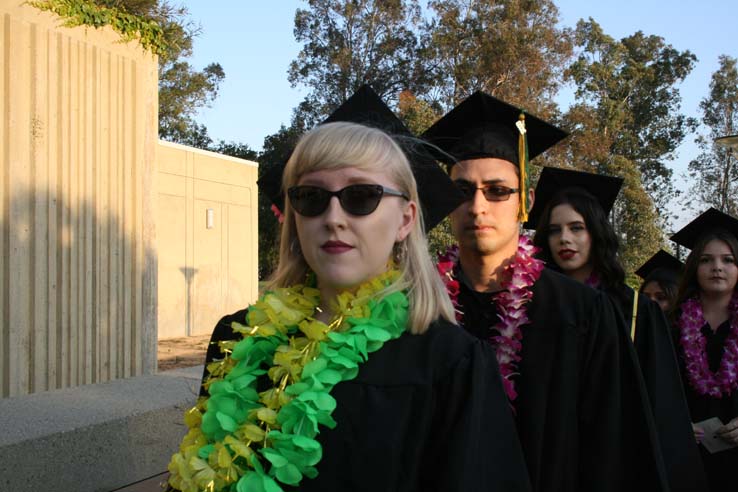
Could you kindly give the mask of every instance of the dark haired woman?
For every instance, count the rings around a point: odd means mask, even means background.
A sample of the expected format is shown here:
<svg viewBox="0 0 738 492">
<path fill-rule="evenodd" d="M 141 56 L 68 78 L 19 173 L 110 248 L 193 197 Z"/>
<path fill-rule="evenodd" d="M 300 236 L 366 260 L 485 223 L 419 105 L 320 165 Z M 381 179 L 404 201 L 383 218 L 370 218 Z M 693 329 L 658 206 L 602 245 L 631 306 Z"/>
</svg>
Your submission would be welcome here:
<svg viewBox="0 0 738 492">
<path fill-rule="evenodd" d="M 530 222 L 538 224 L 533 243 L 541 249 L 540 256 L 547 265 L 571 277 L 607 293 L 618 311 L 635 347 L 652 410 L 670 487 L 674 491 L 695 491 L 704 488 L 704 478 L 697 452 L 691 444 L 692 435 L 686 403 L 667 322 L 658 306 L 643 295 L 639 295 L 625 284 L 625 273 L 617 258 L 619 244 L 617 236 L 607 218 L 622 183 L 621 179 L 568 170 L 545 168 L 536 190 L 536 207 L 540 206 Z"/>
<path fill-rule="evenodd" d="M 738 384 L 738 267 L 736 263 L 738 256 L 738 220 L 711 209 L 674 236 L 674 241 L 693 249 L 687 260 L 677 299 L 678 304 L 673 314 L 675 338 L 691 416 L 698 442 L 706 441 L 713 436 L 705 436 L 705 421 L 715 417 L 723 424 L 714 430 L 718 451 L 707 441 L 700 447 L 711 491 L 738 490 Z"/>
<path fill-rule="evenodd" d="M 640 267 L 635 273 L 639 276 L 644 279 L 639 292 L 650 299 L 658 305 L 665 314 L 672 310 L 676 301 L 678 290 L 679 276 L 682 269 L 683 265 L 679 260 L 667 252 L 660 250 Z"/>
</svg>

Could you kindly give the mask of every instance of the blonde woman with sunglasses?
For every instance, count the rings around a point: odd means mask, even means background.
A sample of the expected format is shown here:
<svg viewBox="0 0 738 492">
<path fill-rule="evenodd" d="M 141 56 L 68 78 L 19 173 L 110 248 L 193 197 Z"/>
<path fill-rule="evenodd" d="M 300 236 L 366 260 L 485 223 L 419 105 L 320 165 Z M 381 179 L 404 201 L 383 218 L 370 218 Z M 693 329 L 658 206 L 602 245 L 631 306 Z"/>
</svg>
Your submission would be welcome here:
<svg viewBox="0 0 738 492">
<path fill-rule="evenodd" d="M 454 325 L 454 310 L 428 255 L 416 180 L 404 152 L 392 137 L 379 130 L 352 123 L 340 122 L 321 125 L 302 137 L 283 171 L 282 189 L 286 190 L 279 263 L 265 296 L 247 309 L 223 318 L 216 329 L 219 354 L 212 348 L 203 397 L 190 414 L 191 429 L 171 463 L 169 483 L 173 490 L 304 491 L 506 491 L 529 490 L 526 470 L 494 357 L 481 343 Z"/>
</svg>

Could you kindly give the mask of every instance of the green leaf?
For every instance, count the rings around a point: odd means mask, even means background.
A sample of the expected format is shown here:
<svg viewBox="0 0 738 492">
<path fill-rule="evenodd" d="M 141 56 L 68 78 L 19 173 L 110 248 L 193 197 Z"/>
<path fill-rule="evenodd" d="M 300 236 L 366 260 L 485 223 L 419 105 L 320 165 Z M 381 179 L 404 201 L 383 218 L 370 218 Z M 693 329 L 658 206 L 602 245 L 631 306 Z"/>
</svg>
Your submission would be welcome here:
<svg viewBox="0 0 738 492">
<path fill-rule="evenodd" d="M 265 448 L 260 451 L 265 457 L 269 461 L 270 461 L 273 466 L 279 467 L 283 467 L 288 464 L 288 460 L 283 456 L 277 452 L 269 448 Z"/>
<path fill-rule="evenodd" d="M 337 371 L 330 369 L 325 369 L 319 373 L 315 376 L 318 380 L 326 384 L 333 385 L 338 384 L 341 380 L 341 374 Z"/>
<path fill-rule="evenodd" d="M 201 459 L 206 460 L 207 460 L 209 456 L 214 449 L 214 445 L 212 444 L 207 444 L 209 445 L 202 446 L 198 451 L 198 455 Z"/>
<path fill-rule="evenodd" d="M 327 362 L 324 358 L 319 358 L 305 365 L 302 372 L 302 377 L 305 378 L 309 377 L 320 371 L 324 370 L 327 366 Z"/>
<path fill-rule="evenodd" d="M 297 435 L 292 438 L 292 442 L 297 446 L 306 451 L 313 450 L 317 450 L 321 449 L 321 445 L 317 440 L 302 436 Z"/>
<path fill-rule="evenodd" d="M 318 393 L 317 397 L 314 401 L 318 409 L 331 412 L 335 409 L 337 404 L 335 399 L 330 394 L 323 392 Z"/>
<path fill-rule="evenodd" d="M 290 485 L 298 485 L 302 478 L 302 475 L 298 469 L 293 465 L 288 463 L 284 466 L 280 467 L 276 472 L 276 478 L 283 483 Z"/>
<path fill-rule="evenodd" d="M 386 342 L 391 338 L 389 333 L 383 329 L 368 325 L 365 327 L 364 331 L 366 335 L 369 340 L 374 341 Z"/>
<path fill-rule="evenodd" d="M 285 390 L 286 393 L 293 396 L 297 396 L 311 389 L 311 385 L 306 381 L 302 381 L 288 386 Z"/>
<path fill-rule="evenodd" d="M 223 429 L 230 432 L 234 432 L 238 427 L 238 423 L 230 416 L 222 412 L 216 412 L 216 417 L 218 421 Z"/>
</svg>

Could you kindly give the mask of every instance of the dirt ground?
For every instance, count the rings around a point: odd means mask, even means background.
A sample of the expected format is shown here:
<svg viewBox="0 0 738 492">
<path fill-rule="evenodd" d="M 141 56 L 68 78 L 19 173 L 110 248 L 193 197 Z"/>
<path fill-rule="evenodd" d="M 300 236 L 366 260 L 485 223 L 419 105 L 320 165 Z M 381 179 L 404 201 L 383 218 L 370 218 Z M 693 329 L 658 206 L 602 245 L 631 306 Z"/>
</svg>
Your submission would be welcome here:
<svg viewBox="0 0 738 492">
<path fill-rule="evenodd" d="M 158 340 L 158 371 L 161 372 L 174 369 L 194 366 L 203 364 L 210 336 L 210 334 L 179 338 L 174 338 Z"/>
</svg>

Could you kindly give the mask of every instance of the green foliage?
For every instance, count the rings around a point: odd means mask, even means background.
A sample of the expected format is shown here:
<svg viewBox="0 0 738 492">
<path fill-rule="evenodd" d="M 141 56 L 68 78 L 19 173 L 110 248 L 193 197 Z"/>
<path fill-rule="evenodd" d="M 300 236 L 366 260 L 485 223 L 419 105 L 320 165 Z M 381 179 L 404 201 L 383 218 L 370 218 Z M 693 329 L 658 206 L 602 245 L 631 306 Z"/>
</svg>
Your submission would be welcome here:
<svg viewBox="0 0 738 492">
<path fill-rule="evenodd" d="M 649 196 L 644 190 L 640 173 L 637 167 L 633 162 L 622 156 L 613 156 L 604 169 L 604 174 L 620 176 L 625 179 L 614 212 L 614 226 L 620 240 L 620 246 L 619 259 L 629 278 L 633 278 L 633 272 L 662 247 L 664 242 L 664 236 L 658 225 L 658 216 Z"/>
<path fill-rule="evenodd" d="M 199 109 L 210 105 L 218 95 L 218 89 L 225 76 L 223 69 L 218 63 L 211 63 L 201 70 L 197 70 L 186 60 L 192 55 L 193 39 L 200 34 L 200 28 L 191 21 L 186 7 L 172 5 L 166 0 L 95 0 L 100 5 L 125 11 L 129 13 L 157 23 L 162 28 L 166 49 L 159 55 L 159 136 L 163 139 L 207 149 L 212 142 L 205 127 L 195 121 L 194 117 Z"/>
<path fill-rule="evenodd" d="M 251 161 L 258 161 L 258 152 L 252 149 L 246 144 L 235 142 L 226 142 L 221 140 L 218 144 L 209 148 L 209 150 L 219 153 L 234 157 Z"/>
<path fill-rule="evenodd" d="M 398 111 L 398 116 L 413 134 L 417 135 L 421 134 L 426 130 L 439 118 L 439 114 L 430 104 L 423 100 L 417 98 L 410 91 L 406 90 L 401 92 L 399 96 Z"/>
<path fill-rule="evenodd" d="M 205 127 L 194 120 L 194 116 L 200 108 L 208 106 L 217 96 L 219 86 L 225 76 L 223 69 L 218 63 L 212 63 L 198 72 L 186 60 L 192 53 L 192 40 L 201 30 L 189 20 L 187 8 L 174 6 L 166 0 L 31 0 L 30 4 L 42 10 L 50 10 L 65 19 L 64 26 L 88 25 L 97 28 L 108 25 L 121 35 L 124 41 L 139 40 L 143 47 L 159 55 L 159 136 L 163 139 L 206 149 L 212 142 Z"/>
<path fill-rule="evenodd" d="M 436 15 L 422 26 L 422 59 L 442 103 L 446 107 L 450 107 L 477 90 L 482 90 L 545 117 L 551 116 L 554 111 L 553 98 L 561 82 L 561 74 L 571 53 L 569 31 L 558 28 L 558 10 L 552 0 L 531 1 L 511 0 L 434 0 L 429 3 L 429 8 Z"/>
<path fill-rule="evenodd" d="M 575 44 L 580 52 L 566 72 L 567 78 L 576 84 L 576 102 L 563 117 L 565 126 L 572 129 L 572 135 L 564 144 L 566 164 L 581 170 L 625 177 L 625 181 L 614 211 L 614 226 L 621 240 L 620 259 L 628 275 L 664 244 L 664 236 L 661 227 L 667 226 L 669 217 L 667 205 L 678 195 L 671 182 L 672 172 L 667 163 L 695 123 L 680 113 L 680 99 L 678 86 L 691 71 L 696 59 L 689 51 L 678 52 L 658 36 L 646 36 L 641 31 L 618 41 L 607 35 L 593 19 L 579 21 L 575 33 Z"/>
<path fill-rule="evenodd" d="M 570 126 L 577 130 L 571 140 L 572 158 L 580 161 L 601 162 L 611 155 L 625 157 L 637 165 L 645 188 L 661 212 L 661 218 L 668 219 L 665 206 L 678 195 L 671 182 L 672 171 L 667 165 L 686 136 L 694 127 L 695 121 L 679 113 L 681 100 L 678 86 L 692 70 L 697 58 L 689 51 L 679 52 L 658 36 L 648 36 L 639 31 L 618 41 L 606 34 L 598 23 L 591 19 L 578 21 L 575 33 L 575 44 L 580 54 L 566 71 L 566 77 L 576 84 L 577 105 L 571 109 L 566 118 Z M 581 142 L 588 139 L 600 140 L 597 142 Z M 573 150 L 586 150 L 580 154 Z"/>
<path fill-rule="evenodd" d="M 298 9 L 295 15 L 294 33 L 297 41 L 303 43 L 303 48 L 289 67 L 289 80 L 293 86 L 300 84 L 308 87 L 312 90 L 297 110 L 298 117 L 310 126 L 329 114 L 363 84 L 370 83 L 376 92 L 387 101 L 394 102 L 402 90 L 415 88 L 424 81 L 416 56 L 417 40 L 413 30 L 420 18 L 420 10 L 416 0 L 351 0 L 308 0 L 309 9 Z"/>
<path fill-rule="evenodd" d="M 280 225 L 272 210 L 272 203 L 266 193 L 259 193 L 258 215 L 259 219 L 259 279 L 264 280 L 269 277 L 276 267 L 278 262 L 280 231 Z M 286 163 L 299 138 L 304 132 L 304 128 L 293 124 L 290 128 L 283 126 L 275 134 L 267 136 L 264 141 L 262 152 L 259 156 L 260 177 L 274 166 Z"/>
<path fill-rule="evenodd" d="M 217 97 L 219 85 L 225 77 L 222 67 L 217 63 L 213 63 L 207 66 L 201 71 L 194 70 L 188 62 L 181 60 L 160 64 L 159 75 L 159 132 L 160 138 L 171 141 L 188 144 L 202 138 L 201 134 L 206 131 L 204 127 L 196 123 L 194 116 L 199 109 L 207 106 Z"/>
<path fill-rule="evenodd" d="M 456 240 L 453 235 L 449 217 L 447 217 L 433 229 L 427 233 L 428 244 L 431 257 L 435 262 L 438 255 L 445 252 L 450 246 L 456 243 Z"/>
<path fill-rule="evenodd" d="M 701 135 L 696 139 L 701 151 L 697 158 L 689 163 L 690 176 L 695 180 L 693 189 L 697 200 L 704 205 L 711 206 L 734 216 L 738 215 L 738 149 L 726 149 L 715 144 L 713 139 L 738 134 L 738 71 L 736 59 L 722 54 L 719 58 L 719 69 L 711 75 L 710 94 L 701 101 L 702 123 L 708 131 L 707 135 Z"/>
<path fill-rule="evenodd" d="M 119 34 L 124 42 L 138 40 L 144 48 L 158 55 L 166 53 L 169 48 L 162 28 L 154 20 L 131 14 L 114 7 L 108 7 L 99 5 L 92 0 L 31 0 L 28 4 L 41 10 L 52 12 L 65 19 L 63 25 L 67 27 L 88 26 L 99 28 L 109 26 Z"/>
</svg>

